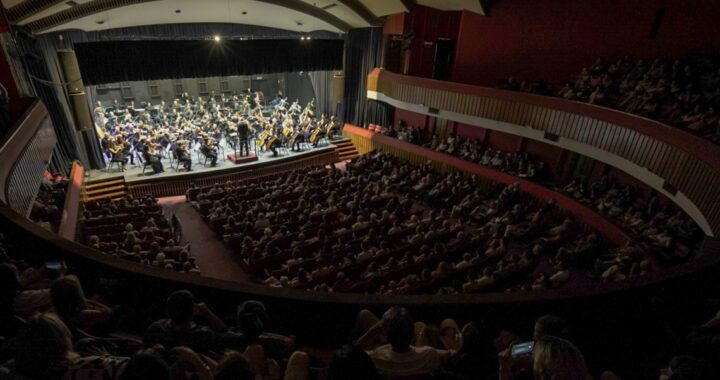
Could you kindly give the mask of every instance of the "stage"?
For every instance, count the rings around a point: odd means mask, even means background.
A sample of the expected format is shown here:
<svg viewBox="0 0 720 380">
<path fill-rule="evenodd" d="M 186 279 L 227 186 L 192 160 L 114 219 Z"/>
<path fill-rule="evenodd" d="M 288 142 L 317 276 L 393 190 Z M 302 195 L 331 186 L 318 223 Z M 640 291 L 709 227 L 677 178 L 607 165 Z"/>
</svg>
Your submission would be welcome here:
<svg viewBox="0 0 720 380">
<path fill-rule="evenodd" d="M 132 185 L 153 182 L 175 181 L 184 177 L 204 177 L 229 174 L 236 171 L 240 171 L 285 163 L 312 157 L 321 154 L 326 154 L 335 151 L 336 144 L 350 140 L 346 138 L 338 138 L 327 142 L 324 140 L 315 148 L 310 147 L 298 152 L 278 148 L 278 156 L 274 158 L 272 152 L 265 152 L 257 151 L 257 160 L 241 160 L 246 162 L 233 163 L 227 155 L 234 155 L 234 150 L 225 144 L 224 151 L 219 150 L 217 164 L 214 168 L 210 166 L 210 160 L 204 165 L 204 158 L 198 155 L 194 149 L 191 153 L 192 157 L 192 171 L 186 170 L 175 162 L 171 166 L 171 160 L 163 157 L 162 161 L 165 171 L 158 174 L 153 174 L 152 169 L 149 165 L 143 175 L 143 165 L 132 165 L 128 164 L 125 172 L 119 171 L 117 164 L 113 164 L 111 169 L 106 168 L 102 170 L 87 170 L 85 182 L 87 184 L 124 178 L 127 185 Z M 251 149 L 251 155 L 255 154 Z"/>
</svg>

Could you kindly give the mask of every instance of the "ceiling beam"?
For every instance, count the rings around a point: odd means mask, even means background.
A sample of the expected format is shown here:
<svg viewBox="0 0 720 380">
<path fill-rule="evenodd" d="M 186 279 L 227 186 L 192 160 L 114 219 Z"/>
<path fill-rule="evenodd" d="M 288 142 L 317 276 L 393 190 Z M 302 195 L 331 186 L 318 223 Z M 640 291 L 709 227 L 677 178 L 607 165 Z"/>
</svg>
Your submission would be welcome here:
<svg viewBox="0 0 720 380">
<path fill-rule="evenodd" d="M 65 2 L 66 0 L 26 0 L 6 10 L 6 14 L 8 18 L 12 23 L 17 24 L 37 14 L 50 8 Z"/>
<path fill-rule="evenodd" d="M 415 0 L 401 0 L 401 2 L 405 8 L 407 12 L 410 12 L 415 5 L 417 5 L 417 1 Z"/>
<path fill-rule="evenodd" d="M 341 19 L 322 9 L 307 3 L 301 0 L 254 0 L 261 2 L 280 6 L 297 11 L 326 22 L 344 32 L 348 32 L 352 27 Z"/>
<path fill-rule="evenodd" d="M 381 24 L 382 22 L 373 12 L 362 3 L 357 0 L 338 0 L 338 2 L 344 5 L 349 8 L 355 13 L 366 21 L 368 24 L 377 26 Z"/>
<path fill-rule="evenodd" d="M 117 8 L 150 2 L 159 0 L 94 0 L 76 6 L 41 19 L 30 22 L 27 25 L 33 33 L 40 33 L 51 29 L 75 20 Z M 284 7 L 307 15 L 321 20 L 335 27 L 344 32 L 350 31 L 351 26 L 339 18 L 326 11 L 299 0 L 254 0 L 256 1 Z"/>
</svg>

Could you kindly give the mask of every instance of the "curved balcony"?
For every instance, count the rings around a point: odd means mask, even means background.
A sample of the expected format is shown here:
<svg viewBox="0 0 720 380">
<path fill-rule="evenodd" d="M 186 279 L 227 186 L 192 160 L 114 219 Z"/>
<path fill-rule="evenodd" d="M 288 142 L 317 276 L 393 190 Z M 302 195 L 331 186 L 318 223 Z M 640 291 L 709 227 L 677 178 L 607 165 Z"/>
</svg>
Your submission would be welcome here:
<svg viewBox="0 0 720 380">
<path fill-rule="evenodd" d="M 622 170 L 661 193 L 680 207 L 698 224 L 705 234 L 712 237 L 720 232 L 720 157 L 720 147 L 698 137 L 659 122 L 611 109 L 563 99 L 400 75 L 380 69 L 374 69 L 368 80 L 368 98 L 388 103 L 396 108 L 533 139 L 587 156 Z"/>
</svg>

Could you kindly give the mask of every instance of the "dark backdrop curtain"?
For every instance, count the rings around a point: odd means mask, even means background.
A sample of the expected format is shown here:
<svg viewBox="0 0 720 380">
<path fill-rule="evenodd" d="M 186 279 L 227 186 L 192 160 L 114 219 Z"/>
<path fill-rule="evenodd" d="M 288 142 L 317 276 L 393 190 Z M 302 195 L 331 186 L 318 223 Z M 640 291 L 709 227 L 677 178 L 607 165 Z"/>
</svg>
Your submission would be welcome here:
<svg viewBox="0 0 720 380">
<path fill-rule="evenodd" d="M 68 174 L 72 160 L 78 160 L 87 168 L 98 168 L 104 165 L 100 152 L 93 149 L 93 143 L 97 145 L 96 138 L 88 145 L 82 142 L 84 138 L 81 132 L 76 131 L 69 104 L 69 99 L 64 84 L 60 66 L 55 48 L 49 43 L 42 39 L 37 39 L 24 33 L 19 33 L 17 40 L 19 53 L 24 57 L 25 65 L 28 74 L 31 78 L 33 88 L 38 98 L 42 100 L 47 108 L 52 121 L 58 142 L 53 153 L 53 158 L 50 164 L 50 170 Z M 94 129 L 88 132 L 94 136 Z"/>
<path fill-rule="evenodd" d="M 329 115 L 335 115 L 342 123 L 342 119 L 340 97 L 340 95 L 335 92 L 340 90 L 333 86 L 334 78 L 334 71 L 317 71 L 309 73 L 309 77 L 314 90 L 316 99 L 315 104 L 316 108 L 319 113 L 326 113 Z"/>
<path fill-rule="evenodd" d="M 335 39 L 322 39 L 302 40 L 297 39 L 253 40 L 223 40 L 219 43 L 211 40 L 133 41 L 108 41 L 79 43 L 73 44 L 85 85 L 131 81 L 261 74 L 272 73 L 342 69 L 343 51 L 344 40 Z"/>
<path fill-rule="evenodd" d="M 345 71 L 344 122 L 354 124 L 363 127 L 367 126 L 366 116 L 367 112 L 367 77 L 373 68 L 380 66 L 382 46 L 382 27 L 366 28 L 353 29 L 346 35 L 345 60 Z"/>
<path fill-rule="evenodd" d="M 392 105 L 382 102 L 377 101 L 370 99 L 367 103 L 367 116 L 366 120 L 368 124 L 376 124 L 385 127 L 387 127 L 394 124 L 394 119 L 395 109 Z"/>
</svg>

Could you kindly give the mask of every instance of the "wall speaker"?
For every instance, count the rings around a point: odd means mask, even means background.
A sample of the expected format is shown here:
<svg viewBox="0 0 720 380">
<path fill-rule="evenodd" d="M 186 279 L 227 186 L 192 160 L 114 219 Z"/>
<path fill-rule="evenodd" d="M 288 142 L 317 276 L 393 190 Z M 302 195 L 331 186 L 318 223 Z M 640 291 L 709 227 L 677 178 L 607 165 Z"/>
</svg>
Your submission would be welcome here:
<svg viewBox="0 0 720 380">
<path fill-rule="evenodd" d="M 91 115 L 91 111 L 88 102 L 78 63 L 75 54 L 74 50 L 58 50 L 57 54 L 61 65 L 67 90 L 70 97 L 70 101 L 76 128 L 78 130 L 85 130 L 94 127 Z"/>
<path fill-rule="evenodd" d="M 344 86 L 345 78 L 345 74 L 341 71 L 337 71 L 333 73 L 331 86 L 332 90 L 332 97 L 331 101 L 335 104 L 343 102 L 344 96 L 344 92 L 345 84 Z"/>
</svg>

